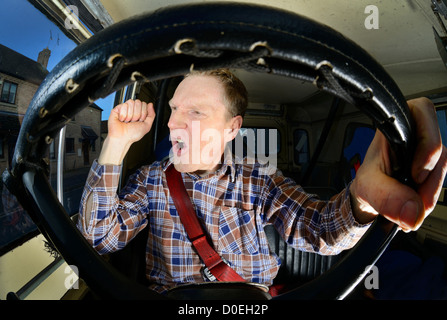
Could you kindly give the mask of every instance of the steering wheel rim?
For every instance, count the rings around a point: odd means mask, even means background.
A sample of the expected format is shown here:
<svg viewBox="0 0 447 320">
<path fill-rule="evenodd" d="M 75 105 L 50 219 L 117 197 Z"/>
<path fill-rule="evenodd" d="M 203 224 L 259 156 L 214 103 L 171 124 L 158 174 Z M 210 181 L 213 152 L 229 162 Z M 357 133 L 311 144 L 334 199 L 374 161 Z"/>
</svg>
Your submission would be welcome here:
<svg viewBox="0 0 447 320">
<path fill-rule="evenodd" d="M 264 6 L 232 3 L 204 3 L 169 7 L 122 21 L 96 34 L 69 53 L 44 80 L 33 98 L 23 121 L 13 158 L 13 167 L 2 174 L 4 183 L 23 205 L 46 238 L 52 242 L 68 264 L 76 265 L 87 284 L 99 295 L 119 299 L 152 299 L 165 298 L 127 279 L 102 260 L 82 236 L 64 210 L 48 182 L 48 165 L 44 158 L 50 142 L 71 118 L 96 99 L 101 98 L 137 80 L 157 80 L 185 74 L 191 69 L 211 69 L 219 67 L 235 67 L 286 76 L 314 83 L 322 90 L 334 94 L 358 107 L 370 117 L 387 138 L 394 153 L 393 166 L 395 178 L 410 185 L 410 167 L 414 144 L 414 126 L 405 99 L 396 84 L 381 66 L 366 52 L 350 40 L 328 27 L 291 12 Z M 280 299 L 343 298 L 366 274 L 365 266 L 374 264 L 399 229 L 395 224 L 379 216 L 358 244 L 336 265 L 323 275 L 300 287 L 275 298 Z"/>
</svg>

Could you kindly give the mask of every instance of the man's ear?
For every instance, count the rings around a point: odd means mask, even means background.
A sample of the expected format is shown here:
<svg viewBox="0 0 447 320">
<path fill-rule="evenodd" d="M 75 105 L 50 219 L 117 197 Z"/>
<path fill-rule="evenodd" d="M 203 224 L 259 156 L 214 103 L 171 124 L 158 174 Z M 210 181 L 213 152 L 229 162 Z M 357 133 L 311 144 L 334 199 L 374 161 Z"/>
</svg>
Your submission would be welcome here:
<svg viewBox="0 0 447 320">
<path fill-rule="evenodd" d="M 239 115 L 234 117 L 230 120 L 230 130 L 227 130 L 226 132 L 225 141 L 228 142 L 232 140 L 236 137 L 238 132 L 242 125 L 243 120 L 242 116 Z"/>
</svg>

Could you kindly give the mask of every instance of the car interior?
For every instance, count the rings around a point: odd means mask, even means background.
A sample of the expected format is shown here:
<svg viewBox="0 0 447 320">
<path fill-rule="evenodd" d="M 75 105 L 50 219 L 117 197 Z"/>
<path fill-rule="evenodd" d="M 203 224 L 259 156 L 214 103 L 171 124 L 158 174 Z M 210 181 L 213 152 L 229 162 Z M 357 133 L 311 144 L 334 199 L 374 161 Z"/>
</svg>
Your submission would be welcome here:
<svg viewBox="0 0 447 320">
<path fill-rule="evenodd" d="M 249 94 L 249 105 L 238 138 L 244 141 L 244 154 L 256 151 L 259 144 L 276 145 L 266 152 L 276 159 L 276 166 L 284 175 L 293 179 L 308 192 L 326 201 L 349 186 L 363 160 L 378 124 L 356 106 L 301 79 L 231 67 L 232 71 L 245 83 Z M 334 0 L 316 1 L 294 0 L 275 1 L 263 0 L 246 0 L 239 3 L 272 7 L 294 13 L 328 26 L 359 45 L 379 63 L 394 81 L 406 100 L 423 96 L 430 98 L 435 105 L 444 145 L 447 138 L 447 0 L 364 1 Z M 142 139 L 132 145 L 123 163 L 120 184 L 122 188 L 131 174 L 140 167 L 167 157 L 170 149 L 168 122 L 170 111 L 168 103 L 183 76 L 175 76 L 147 81 L 139 78 L 80 111 L 54 137 L 47 146 L 48 179 L 61 204 L 72 221 L 76 221 L 82 190 L 92 162 L 98 156 L 107 133 L 107 119 L 111 109 L 130 98 L 153 103 L 157 116 L 151 131 Z M 12 206 L 7 187 L 2 184 L 0 262 L 0 299 L 92 300 L 101 298 L 88 284 L 71 269 L 50 239 L 46 239 L 17 199 Z M 438 300 L 447 299 L 447 201 L 444 197 L 446 183 L 434 211 L 417 231 L 409 233 L 398 232 L 376 262 L 376 267 L 345 298 L 354 300 L 377 300 L 400 299 Z M 161 1 L 127 0 L 20 0 L 31 10 L 56 26 L 63 37 L 69 39 L 75 48 L 102 31 L 119 23 L 160 9 L 200 2 L 208 4 L 216 1 L 165 0 Z M 41 79 L 36 81 L 17 76 L 20 55 L 10 51 L 0 38 L 0 88 L 2 93 L 0 105 L 1 169 L 7 171 L 14 165 L 13 155 L 23 118 L 29 110 L 18 103 L 28 82 L 33 85 L 32 97 L 52 69 L 38 69 Z M 268 236 L 270 248 L 283 262 L 274 284 L 300 286 L 325 274 L 349 252 L 334 256 L 324 256 L 290 248 L 271 225 L 265 229 Z M 145 269 L 145 251 L 148 232 L 143 230 L 126 248 L 101 258 L 128 279 L 146 286 Z M 8 57 L 16 59 L 15 68 L 5 67 Z M 271 133 L 262 136 L 256 134 L 257 130 Z M 374 278 L 377 269 L 380 282 Z M 35 66 L 30 63 L 29 74 Z M 17 100 L 11 100 L 13 93 Z"/>
</svg>

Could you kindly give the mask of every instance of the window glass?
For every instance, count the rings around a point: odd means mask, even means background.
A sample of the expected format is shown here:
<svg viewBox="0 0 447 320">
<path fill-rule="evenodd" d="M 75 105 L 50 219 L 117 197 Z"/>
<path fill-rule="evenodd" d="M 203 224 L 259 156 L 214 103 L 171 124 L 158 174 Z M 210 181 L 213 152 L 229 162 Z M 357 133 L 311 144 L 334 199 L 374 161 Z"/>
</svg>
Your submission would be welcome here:
<svg viewBox="0 0 447 320">
<path fill-rule="evenodd" d="M 443 108 L 441 109 L 437 109 L 437 113 L 438 121 L 440 129 L 441 136 L 443 144 L 443 145 L 447 145 L 447 116 L 446 114 L 447 108 Z M 447 178 L 444 182 L 443 187 L 447 187 Z"/>
<path fill-rule="evenodd" d="M 51 70 L 76 44 L 71 40 L 48 19 L 26 0 L 3 0 L 0 12 L 0 136 L 1 143 L 0 166 L 1 173 L 11 167 L 15 146 L 22 121 L 32 98 L 40 84 Z M 1 197 L 0 206 L 0 255 L 26 240 L 38 230 L 15 197 L 9 192 L 2 182 L 0 188 Z M 39 54 L 45 51 L 51 53 L 44 59 L 39 60 Z M 51 167 L 51 173 L 55 170 Z"/>
<path fill-rule="evenodd" d="M 0 174 L 11 168 L 14 151 L 21 124 L 32 98 L 40 85 L 47 75 L 77 44 L 70 35 L 70 30 L 56 24 L 26 0 L 2 0 L 2 8 L 0 12 Z M 101 123 L 107 119 L 113 104 L 114 94 L 104 99 L 99 100 L 76 115 L 76 119 L 72 119 L 65 128 L 64 147 L 63 157 L 59 157 L 59 136 L 56 137 L 49 147 L 47 156 L 50 167 L 49 181 L 55 192 L 57 191 L 57 174 L 58 160 L 62 165 L 63 170 L 62 181 L 63 188 L 62 203 L 69 215 L 78 213 L 79 202 L 89 169 L 94 160 L 99 156 L 102 140 Z M 1 182 L 0 187 L 1 198 L 0 205 L 0 256 L 35 235 L 38 231 L 30 218 L 7 188 Z"/>
<path fill-rule="evenodd" d="M 352 123 L 347 126 L 343 143 L 342 162 L 341 160 L 342 168 L 343 181 L 346 183 L 354 179 L 357 171 L 364 159 L 367 150 L 374 136 L 375 131 L 372 127 L 359 124 Z"/>
<path fill-rule="evenodd" d="M 440 129 L 442 140 L 444 145 L 446 145 L 447 141 L 447 122 L 446 111 L 447 109 L 443 108 L 445 109 L 438 109 L 437 112 L 438 121 Z"/>
<path fill-rule="evenodd" d="M 308 134 L 306 130 L 300 129 L 296 129 L 293 134 L 294 156 L 294 160 L 296 164 L 301 165 L 309 162 L 310 158 L 309 151 L 309 147 Z"/>
</svg>

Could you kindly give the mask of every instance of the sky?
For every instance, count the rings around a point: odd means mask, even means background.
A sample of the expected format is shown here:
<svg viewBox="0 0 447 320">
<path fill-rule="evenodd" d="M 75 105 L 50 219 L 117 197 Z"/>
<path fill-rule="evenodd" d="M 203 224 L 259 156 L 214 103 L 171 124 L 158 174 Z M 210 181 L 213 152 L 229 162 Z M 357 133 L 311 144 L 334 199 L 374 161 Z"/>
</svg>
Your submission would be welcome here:
<svg viewBox="0 0 447 320">
<path fill-rule="evenodd" d="M 0 44 L 8 47 L 33 60 L 37 60 L 38 53 L 47 47 L 51 50 L 51 54 L 47 68 L 50 73 L 56 64 L 72 50 L 76 47 L 75 43 L 66 37 L 62 31 L 26 0 L 1 0 L 0 21 Z M 98 100 L 95 103 L 104 110 L 102 113 L 102 119 L 106 121 L 113 105 L 113 94 L 106 98 Z"/>
</svg>

